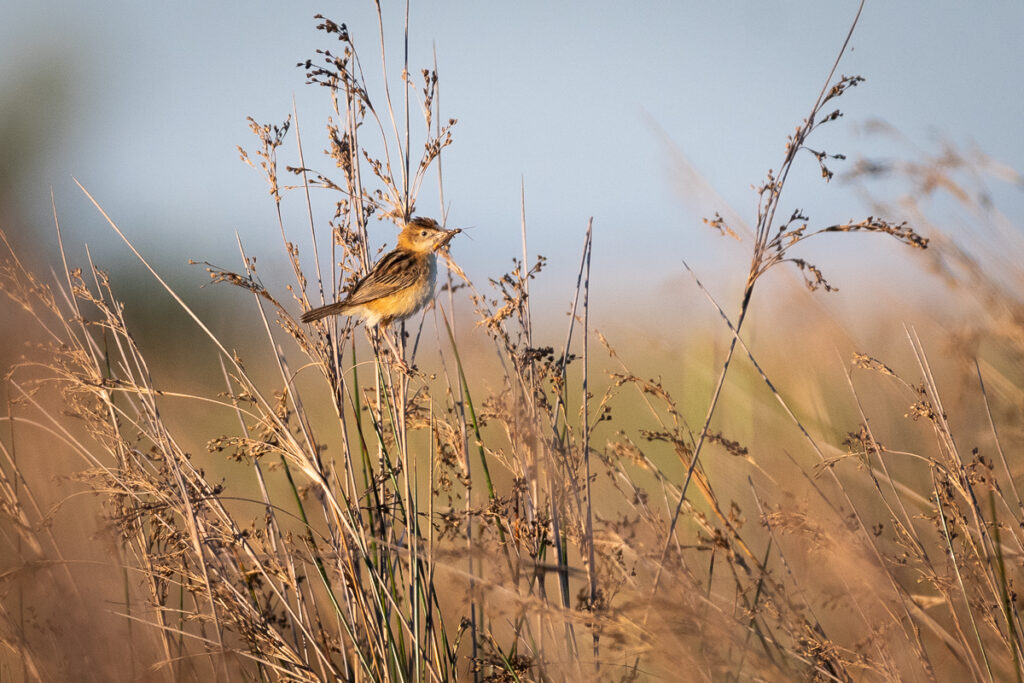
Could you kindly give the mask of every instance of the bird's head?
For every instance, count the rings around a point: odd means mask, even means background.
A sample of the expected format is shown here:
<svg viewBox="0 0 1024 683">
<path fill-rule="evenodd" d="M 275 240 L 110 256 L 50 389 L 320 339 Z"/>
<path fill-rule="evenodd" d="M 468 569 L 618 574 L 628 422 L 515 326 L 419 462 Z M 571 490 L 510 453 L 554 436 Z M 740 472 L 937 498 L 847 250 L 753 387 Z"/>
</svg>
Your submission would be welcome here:
<svg viewBox="0 0 1024 683">
<path fill-rule="evenodd" d="M 440 227 L 434 219 L 421 217 L 414 217 L 406 224 L 398 236 L 398 248 L 420 253 L 430 253 L 448 244 L 452 237 L 460 232 L 460 229 L 446 230 Z"/>
</svg>

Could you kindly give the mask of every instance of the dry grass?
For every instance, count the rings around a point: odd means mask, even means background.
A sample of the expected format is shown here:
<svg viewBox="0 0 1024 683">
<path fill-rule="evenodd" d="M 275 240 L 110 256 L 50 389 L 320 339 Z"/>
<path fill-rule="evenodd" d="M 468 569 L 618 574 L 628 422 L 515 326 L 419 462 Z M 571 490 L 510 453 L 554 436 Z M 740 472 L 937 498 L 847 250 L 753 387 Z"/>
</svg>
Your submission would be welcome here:
<svg viewBox="0 0 1024 683">
<path fill-rule="evenodd" d="M 372 98 L 346 27 L 321 21 L 334 46 L 301 65 L 334 103 L 326 151 L 336 171 L 318 172 L 304 158 L 299 134 L 293 187 L 280 177 L 277 156 L 293 126 L 251 124 L 259 146 L 241 157 L 265 175 L 293 274 L 291 300 L 265 286 L 241 246 L 240 272 L 209 266 L 211 278 L 248 290 L 267 345 L 241 353 L 228 348 L 161 278 L 151 273 L 211 341 L 222 388 L 174 392 L 159 385 L 125 322 L 123 307 L 103 270 L 66 264 L 55 281 L 41 282 L 7 249 L 0 281 L 36 348 L 6 376 L 8 410 L 0 445 L 0 644 L 0 677 L 36 680 L 680 680 L 1021 680 L 1022 634 L 1017 591 L 1024 560 L 1024 505 L 1017 490 L 1022 378 L 1013 372 L 1024 352 L 1021 291 L 997 280 L 934 225 L 926 233 L 876 217 L 817 226 L 797 209 L 780 220 L 785 183 L 800 152 L 811 152 L 828 182 L 831 155 L 809 147 L 814 131 L 839 119 L 836 101 L 863 79 L 832 74 L 806 119 L 787 142 L 782 163 L 760 186 L 750 265 L 737 316 L 729 318 L 698 281 L 694 286 L 721 315 L 724 355 L 691 354 L 684 368 L 663 367 L 660 380 L 635 371 L 588 320 L 592 226 L 587 224 L 565 331 L 535 328 L 529 289 L 546 264 L 523 253 L 512 270 L 479 291 L 452 262 L 435 307 L 387 340 L 341 318 L 300 325 L 297 312 L 333 299 L 374 261 L 374 218 L 410 216 L 426 175 L 437 171 L 455 121 L 440 122 L 437 71 L 426 69 L 415 87 L 406 65 L 399 104 L 388 90 Z M 821 270 L 794 251 L 808 239 L 845 239 L 841 232 L 875 232 L 930 253 L 955 283 L 967 281 L 992 316 L 972 321 L 975 335 L 1000 339 L 997 353 L 934 356 L 934 346 L 909 327 L 901 364 L 856 352 L 837 379 L 793 380 L 833 363 L 783 335 L 781 351 L 749 345 L 741 334 L 766 271 L 790 263 L 811 290 L 832 289 Z M 328 259 L 299 254 L 280 211 L 286 197 L 319 187 L 336 194 Z M 930 163 L 932 187 L 956 187 L 956 173 L 978 167 Z M 414 159 L 409 109 L 425 112 L 419 160 Z M 431 371 L 403 372 L 391 356 L 393 348 Z M 969 382 L 948 401 L 944 377 Z M 206 413 L 217 413 L 222 433 L 206 434 Z M 739 232 L 718 216 L 706 222 L 724 233 Z M 455 312 L 468 301 L 475 312 L 471 326 Z M 780 319 L 786 300 L 764 303 Z M 788 358 L 792 372 L 776 372 L 778 355 Z M 310 203 L 310 239 L 321 240 Z M 680 385 L 674 370 L 700 379 Z M 54 487 L 53 472 L 74 473 Z M 864 162 L 860 178 L 881 169 Z M 205 440 L 208 454 L 188 451 Z"/>
</svg>

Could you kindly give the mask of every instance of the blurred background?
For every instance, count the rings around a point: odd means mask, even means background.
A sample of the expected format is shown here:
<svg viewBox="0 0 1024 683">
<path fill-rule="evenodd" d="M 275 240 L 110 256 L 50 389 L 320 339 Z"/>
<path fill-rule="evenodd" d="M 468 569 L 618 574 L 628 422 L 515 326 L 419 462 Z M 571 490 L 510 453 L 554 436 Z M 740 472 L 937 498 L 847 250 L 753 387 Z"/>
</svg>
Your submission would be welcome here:
<svg viewBox="0 0 1024 683">
<path fill-rule="evenodd" d="M 718 211 L 731 220 L 751 222 L 756 214 L 755 186 L 781 162 L 786 138 L 809 112 L 856 13 L 857 3 L 653 3 L 626 12 L 618 2 L 517 3 L 513 9 L 479 3 L 411 4 L 409 60 L 414 73 L 438 63 L 442 114 L 459 119 L 442 163 L 449 225 L 475 227 L 454 249 L 455 258 L 477 282 L 505 271 L 520 248 L 520 185 L 524 186 L 530 252 L 547 255 L 554 307 L 565 307 L 587 219 L 594 216 L 595 315 L 621 321 L 623 314 L 656 320 L 667 297 L 678 298 L 685 258 L 706 281 L 743 284 L 745 251 L 712 233 L 699 220 Z M 238 264 L 235 232 L 262 261 L 265 278 L 286 270 L 273 208 L 260 175 L 239 161 L 236 145 L 254 149 L 246 118 L 279 123 L 296 107 L 309 167 L 332 171 L 322 151 L 329 100 L 295 65 L 331 43 L 315 30 L 315 12 L 348 24 L 376 98 L 381 98 L 377 17 L 373 2 L 315 3 L 255 7 L 249 3 L 30 2 L 13 0 L 0 27 L 0 222 L 17 244 L 52 264 L 55 244 L 50 189 L 73 255 L 87 242 L 96 260 L 126 278 L 142 272 L 71 180 L 77 177 L 160 270 L 194 296 L 206 274 L 185 265 L 188 258 Z M 817 147 L 850 157 L 831 166 L 838 176 L 826 187 L 810 155 L 788 185 L 789 202 L 823 226 L 873 212 L 860 187 L 841 177 L 860 158 L 921 160 L 952 144 L 964 155 L 980 151 L 1013 169 L 1022 166 L 1024 103 L 1011 66 L 1024 63 L 1024 47 L 1016 34 L 1024 23 L 1024 5 L 1003 0 L 980 12 L 959 3 L 868 3 L 838 72 L 868 79 L 837 103 L 847 116 L 817 133 Z M 840 255 L 825 239 L 810 254 L 841 289 L 830 305 L 847 306 L 871 291 L 871 281 L 898 287 L 909 256 L 881 238 L 844 239 Z M 403 3 L 383 3 L 392 95 L 400 95 Z M 1022 225 L 1020 185 L 1012 179 L 984 188 L 1013 225 Z M 311 256 L 303 197 L 294 192 L 285 202 L 287 227 L 307 258 Z M 434 181 L 426 183 L 417 210 L 432 216 L 440 213 Z M 317 220 L 325 225 L 332 199 L 320 192 Z M 293 134 L 280 154 L 283 163 L 297 164 Z M 390 226 L 380 225 L 376 239 L 394 241 Z M 896 135 L 874 133 L 881 119 Z"/>
</svg>

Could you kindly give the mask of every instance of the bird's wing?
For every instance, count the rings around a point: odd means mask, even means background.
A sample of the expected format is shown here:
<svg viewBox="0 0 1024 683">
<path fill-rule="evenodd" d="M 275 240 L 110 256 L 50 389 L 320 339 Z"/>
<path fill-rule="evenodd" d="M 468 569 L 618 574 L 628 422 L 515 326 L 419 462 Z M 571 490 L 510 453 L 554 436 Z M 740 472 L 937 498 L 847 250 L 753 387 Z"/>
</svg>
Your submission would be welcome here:
<svg viewBox="0 0 1024 683">
<path fill-rule="evenodd" d="M 403 250 L 394 250 L 383 257 L 356 286 L 344 303 L 350 306 L 365 304 L 397 292 L 416 284 L 424 275 L 429 266 L 422 256 Z"/>
</svg>

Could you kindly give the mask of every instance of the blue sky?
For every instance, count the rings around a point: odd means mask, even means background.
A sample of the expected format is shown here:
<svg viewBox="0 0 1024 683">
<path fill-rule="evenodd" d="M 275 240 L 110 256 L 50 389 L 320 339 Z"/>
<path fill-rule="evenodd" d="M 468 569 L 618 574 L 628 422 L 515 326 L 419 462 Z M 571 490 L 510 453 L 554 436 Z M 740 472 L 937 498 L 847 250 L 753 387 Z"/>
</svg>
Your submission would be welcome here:
<svg viewBox="0 0 1024 683">
<path fill-rule="evenodd" d="M 704 271 L 717 271 L 725 248 L 699 221 L 727 204 L 749 222 L 756 209 L 752 186 L 781 161 L 785 138 L 809 111 L 853 18 L 858 3 L 797 1 L 760 3 L 612 2 L 412 3 L 411 64 L 415 73 L 438 55 L 443 115 L 460 119 L 443 163 L 450 224 L 475 226 L 452 252 L 476 280 L 502 272 L 519 251 L 520 181 L 525 182 L 530 251 L 548 255 L 558 295 L 575 270 L 587 217 L 595 218 L 595 288 L 610 295 L 634 287 L 652 289 L 680 275 L 682 258 Z M 254 147 L 244 117 L 279 123 L 297 102 L 308 164 L 330 170 L 319 154 L 329 104 L 322 89 L 307 85 L 295 64 L 329 42 L 314 29 L 316 12 L 348 24 L 369 74 L 376 78 L 379 64 L 376 17 L 373 2 L 256 4 L 239 2 L 13 2 L 0 29 L 0 90 L 6 108 L 28 101 L 42 130 L 18 162 L 16 198 L 23 218 L 7 231 L 39 231 L 51 240 L 49 186 L 53 187 L 65 231 L 111 260 L 126 254 L 70 181 L 79 177 L 121 226 L 165 268 L 185 270 L 188 257 L 232 263 L 236 230 L 271 270 L 282 266 L 272 206 L 259 175 L 239 162 L 235 146 Z M 1023 105 L 1018 71 L 1023 60 L 1024 3 L 994 0 L 981 10 L 953 2 L 868 2 L 840 72 L 868 79 L 838 102 L 847 116 L 818 137 L 821 147 L 851 156 L 893 153 L 882 141 L 859 133 L 871 119 L 880 117 L 929 152 L 943 139 L 977 147 L 1019 170 L 1024 167 Z M 838 184 L 823 185 L 811 160 L 792 180 L 788 197 L 817 221 L 829 223 L 865 214 L 854 194 Z M 685 155 L 721 199 L 680 187 L 673 170 L 674 149 Z M 385 29 L 393 77 L 400 61 L 401 5 L 392 5 Z M 308 257 L 304 203 L 296 194 L 285 207 L 289 227 Z M 430 188 L 420 200 L 419 213 L 438 213 Z M 866 239 L 857 244 L 869 254 L 895 248 Z M 296 163 L 293 143 L 282 152 L 282 161 Z M 382 226 L 376 238 L 394 241 Z"/>
</svg>

